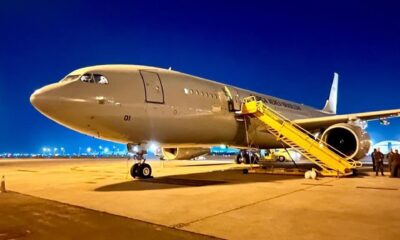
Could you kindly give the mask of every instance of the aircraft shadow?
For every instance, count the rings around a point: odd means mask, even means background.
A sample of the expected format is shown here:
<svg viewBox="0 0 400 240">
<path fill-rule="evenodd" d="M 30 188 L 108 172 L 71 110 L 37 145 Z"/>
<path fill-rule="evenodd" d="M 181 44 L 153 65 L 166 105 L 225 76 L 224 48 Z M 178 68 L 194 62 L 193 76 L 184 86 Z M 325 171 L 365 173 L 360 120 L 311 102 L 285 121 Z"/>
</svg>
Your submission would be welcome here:
<svg viewBox="0 0 400 240">
<path fill-rule="evenodd" d="M 250 174 L 243 174 L 241 170 L 226 170 L 224 171 L 219 171 L 200 173 L 181 175 L 176 175 L 147 179 L 141 179 L 128 181 L 99 187 L 94 190 L 101 192 L 126 191 L 143 191 L 150 190 L 173 189 L 178 188 L 201 187 L 215 185 L 224 185 L 243 184 L 259 182 L 269 182 L 278 184 L 283 183 L 279 181 L 298 179 L 304 178 L 303 176 L 283 175 Z"/>
</svg>

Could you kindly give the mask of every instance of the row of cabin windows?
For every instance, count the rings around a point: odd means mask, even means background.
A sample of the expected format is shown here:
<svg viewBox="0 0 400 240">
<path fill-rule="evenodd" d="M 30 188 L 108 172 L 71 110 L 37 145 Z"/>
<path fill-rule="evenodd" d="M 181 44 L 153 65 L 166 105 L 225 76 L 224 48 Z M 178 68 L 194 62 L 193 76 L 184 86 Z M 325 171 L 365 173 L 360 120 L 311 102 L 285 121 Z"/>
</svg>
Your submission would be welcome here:
<svg viewBox="0 0 400 240">
<path fill-rule="evenodd" d="M 218 95 L 216 94 L 203 91 L 196 90 L 185 88 L 184 87 L 184 92 L 186 95 L 193 94 L 202 96 L 207 97 L 209 97 L 213 99 L 218 99 Z"/>
</svg>

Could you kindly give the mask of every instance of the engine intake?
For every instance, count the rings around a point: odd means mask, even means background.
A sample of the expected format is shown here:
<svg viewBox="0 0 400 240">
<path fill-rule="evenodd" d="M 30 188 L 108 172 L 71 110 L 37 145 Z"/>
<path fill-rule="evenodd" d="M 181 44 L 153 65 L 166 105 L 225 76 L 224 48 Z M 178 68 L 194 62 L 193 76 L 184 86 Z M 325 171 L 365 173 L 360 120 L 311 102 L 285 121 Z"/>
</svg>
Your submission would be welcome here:
<svg viewBox="0 0 400 240">
<path fill-rule="evenodd" d="M 369 150 L 371 144 L 369 134 L 360 127 L 352 124 L 340 123 L 332 126 L 325 130 L 321 138 L 327 143 L 335 149 L 344 154 L 350 159 L 358 160 L 366 156 Z"/>
</svg>

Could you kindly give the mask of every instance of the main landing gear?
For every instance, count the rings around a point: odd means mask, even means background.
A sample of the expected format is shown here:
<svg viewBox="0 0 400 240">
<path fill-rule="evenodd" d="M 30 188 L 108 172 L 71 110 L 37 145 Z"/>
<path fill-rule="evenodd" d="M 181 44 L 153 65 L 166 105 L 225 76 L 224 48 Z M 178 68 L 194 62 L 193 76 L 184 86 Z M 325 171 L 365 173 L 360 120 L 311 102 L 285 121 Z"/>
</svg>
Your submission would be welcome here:
<svg viewBox="0 0 400 240">
<path fill-rule="evenodd" d="M 241 150 L 237 156 L 236 159 L 236 163 L 239 164 L 243 163 L 246 164 L 256 164 L 258 163 L 260 159 L 256 152 L 249 151 L 245 150 Z"/>
<path fill-rule="evenodd" d="M 140 146 L 136 146 L 132 147 L 132 145 L 128 143 L 128 151 L 134 160 L 135 162 L 131 168 L 130 170 L 130 174 L 134 179 L 137 178 L 141 178 L 145 179 L 148 178 L 152 178 L 152 169 L 150 165 L 146 163 L 145 154 L 147 154 L 148 153 L 144 150 L 140 149 L 141 148 Z"/>
</svg>

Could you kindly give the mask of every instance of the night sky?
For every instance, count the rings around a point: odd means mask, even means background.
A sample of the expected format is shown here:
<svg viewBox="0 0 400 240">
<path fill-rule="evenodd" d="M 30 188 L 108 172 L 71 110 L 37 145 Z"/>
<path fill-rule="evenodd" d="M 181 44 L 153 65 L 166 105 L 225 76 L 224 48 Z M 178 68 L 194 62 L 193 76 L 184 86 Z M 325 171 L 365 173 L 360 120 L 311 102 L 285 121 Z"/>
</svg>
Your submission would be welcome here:
<svg viewBox="0 0 400 240">
<path fill-rule="evenodd" d="M 114 144 L 94 139 L 69 130 L 49 120 L 34 109 L 29 102 L 29 96 L 36 89 L 59 80 L 74 69 L 97 64 L 140 64 L 168 68 L 245 88 L 321 108 L 327 98 L 334 70 L 340 73 L 338 113 L 347 113 L 400 108 L 400 1 L 256 1 L 190 1 L 184 0 L 154 1 L 45 1 L 41 0 L 31 1 L 1 0 L 0 5 L 0 131 L 0 152 L 40 152 L 43 147 L 65 147 L 68 152 L 77 151 L 78 146 L 84 147 L 101 145 L 110 146 Z M 374 142 L 389 139 L 400 140 L 400 121 L 396 120 L 386 127 L 371 122 L 369 129 Z"/>
</svg>

